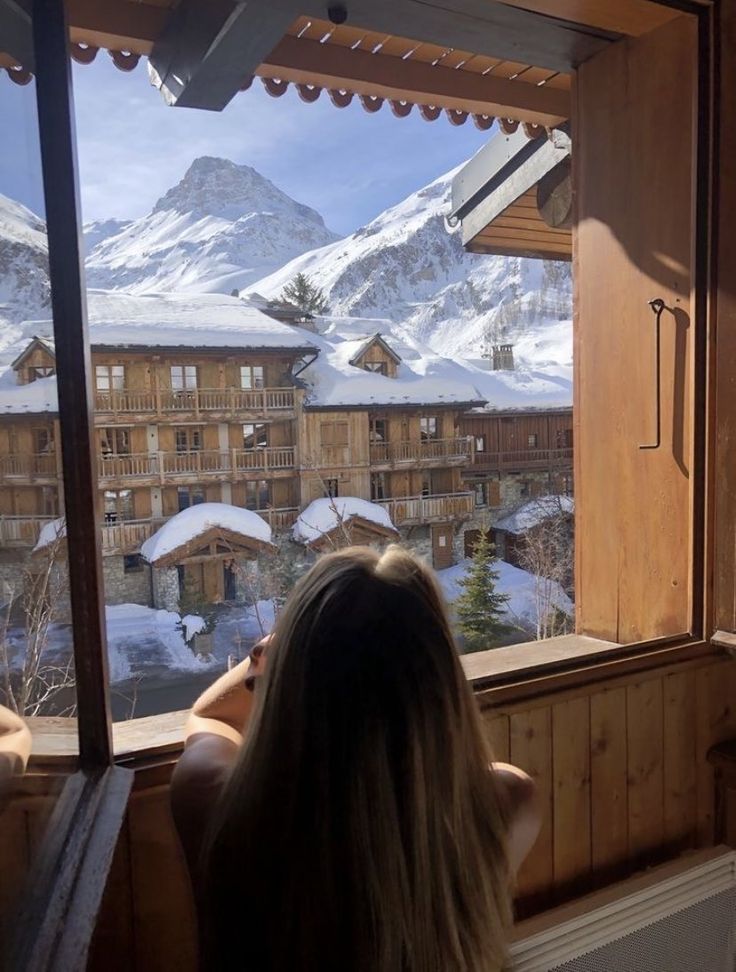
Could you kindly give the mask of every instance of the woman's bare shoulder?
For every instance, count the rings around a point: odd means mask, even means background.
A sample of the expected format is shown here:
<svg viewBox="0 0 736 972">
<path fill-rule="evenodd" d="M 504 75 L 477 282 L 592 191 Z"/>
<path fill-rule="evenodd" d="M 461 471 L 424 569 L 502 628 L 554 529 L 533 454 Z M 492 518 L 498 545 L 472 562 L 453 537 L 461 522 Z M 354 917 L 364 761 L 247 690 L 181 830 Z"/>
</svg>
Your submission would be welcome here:
<svg viewBox="0 0 736 972">
<path fill-rule="evenodd" d="M 494 761 L 492 768 L 499 795 L 509 822 L 509 858 L 512 869 L 516 871 L 535 843 L 541 826 L 542 819 L 536 784 L 526 772 L 511 764 Z"/>
</svg>

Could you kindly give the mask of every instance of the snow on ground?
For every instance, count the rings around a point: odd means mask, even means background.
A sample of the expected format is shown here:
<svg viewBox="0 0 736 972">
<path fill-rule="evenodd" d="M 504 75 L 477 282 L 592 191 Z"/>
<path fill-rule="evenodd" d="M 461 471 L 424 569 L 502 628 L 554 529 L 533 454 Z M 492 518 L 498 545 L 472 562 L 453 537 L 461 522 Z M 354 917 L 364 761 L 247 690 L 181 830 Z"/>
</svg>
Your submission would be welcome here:
<svg viewBox="0 0 736 972">
<path fill-rule="evenodd" d="M 536 630 L 537 620 L 537 611 L 535 590 L 536 580 L 534 575 L 499 559 L 493 566 L 499 575 L 497 586 L 498 593 L 509 595 L 510 599 L 506 606 L 505 613 L 507 622 L 517 626 L 529 632 Z M 437 572 L 437 576 L 446 600 L 451 605 L 462 593 L 460 582 L 466 574 L 472 562 L 469 558 L 451 567 Z M 572 602 L 559 585 L 554 584 L 551 602 L 553 606 L 571 616 L 574 610 Z"/>
<path fill-rule="evenodd" d="M 511 514 L 501 519 L 494 524 L 494 529 L 501 530 L 516 535 L 522 534 L 550 517 L 562 514 L 574 514 L 574 497 L 555 495 L 549 495 L 536 498 L 526 503 Z"/>
<path fill-rule="evenodd" d="M 141 546 L 141 554 L 146 561 L 153 563 L 212 528 L 218 527 L 264 543 L 271 543 L 271 528 L 265 520 L 253 511 L 222 503 L 202 503 L 181 511 L 170 519 Z"/>
<path fill-rule="evenodd" d="M 162 667 L 171 670 L 199 672 L 207 669 L 207 664 L 197 658 L 186 644 L 179 614 L 135 604 L 123 604 L 106 608 L 106 621 L 111 682 L 120 682 L 144 674 L 146 669 Z"/>
<path fill-rule="evenodd" d="M 359 517 L 391 530 L 396 530 L 386 509 L 379 505 L 357 497 L 337 497 L 335 498 L 320 498 L 312 501 L 299 516 L 293 528 L 293 538 L 296 542 L 307 544 L 316 540 L 338 527 L 341 521 L 345 523 L 354 517 Z"/>
<path fill-rule="evenodd" d="M 181 623 L 184 633 L 184 638 L 188 643 L 194 636 L 203 632 L 207 625 L 206 621 L 201 616 L 189 614 L 181 618 Z"/>
</svg>

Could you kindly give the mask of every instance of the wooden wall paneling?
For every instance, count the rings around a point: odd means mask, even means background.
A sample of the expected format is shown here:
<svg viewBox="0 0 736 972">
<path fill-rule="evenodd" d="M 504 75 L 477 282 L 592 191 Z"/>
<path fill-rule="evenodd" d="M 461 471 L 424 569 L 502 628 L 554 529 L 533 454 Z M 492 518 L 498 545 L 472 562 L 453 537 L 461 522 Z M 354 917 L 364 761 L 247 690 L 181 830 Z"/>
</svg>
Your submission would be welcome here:
<svg viewBox="0 0 736 972">
<path fill-rule="evenodd" d="M 664 768 L 664 836 L 666 844 L 674 850 L 694 846 L 697 826 L 697 792 L 696 737 L 694 730 L 696 718 L 696 684 L 690 673 L 677 673 L 664 676 L 663 683 Z"/>
<path fill-rule="evenodd" d="M 131 960 L 135 952 L 135 930 L 130 842 L 128 824 L 126 819 L 115 851 L 88 959 L 87 972 L 131 972 Z"/>
<path fill-rule="evenodd" d="M 577 888 L 584 887 L 591 869 L 591 798 L 590 775 L 590 701 L 587 696 L 578 699 L 561 702 L 552 706 L 553 828 L 553 848 L 554 882 L 558 891 L 567 896 Z"/>
<path fill-rule="evenodd" d="M 736 664 L 732 663 L 712 665 L 696 672 L 696 722 L 695 727 L 696 751 L 697 825 L 697 846 L 709 846 L 714 840 L 714 805 L 715 789 L 713 768 L 707 759 L 707 753 L 711 746 L 736 736 Z"/>
<path fill-rule="evenodd" d="M 522 903 L 522 910 L 537 908 L 541 902 L 546 901 L 553 884 L 554 873 L 553 858 L 553 825 L 552 726 L 551 709 L 547 706 L 527 712 L 515 712 L 510 717 L 510 757 L 512 762 L 530 774 L 537 784 L 542 816 L 542 826 L 536 843 L 521 868 L 517 877 L 517 894 Z"/>
<path fill-rule="evenodd" d="M 11 796 L 10 800 L 0 813 L 0 860 L 3 864 L 0 868 L 0 941 L 7 941 L 8 937 L 7 929 L 12 926 L 18 896 L 25 882 L 30 860 L 30 843 L 28 831 L 28 809 L 24 799 Z"/>
<path fill-rule="evenodd" d="M 168 788 L 162 786 L 134 792 L 129 809 L 129 826 L 135 931 L 135 972 L 169 972 L 173 968 L 185 972 L 196 968 L 196 919 L 185 862 L 176 837 L 170 812 Z"/>
<path fill-rule="evenodd" d="M 627 738 L 629 837 L 629 859 L 632 864 L 646 864 L 652 853 L 662 846 L 664 831 L 664 785 L 663 696 L 661 679 L 654 678 L 627 687 Z"/>
<path fill-rule="evenodd" d="M 510 758 L 510 727 L 509 716 L 502 714 L 497 714 L 490 708 L 483 713 L 484 721 L 494 760 L 501 762 L 508 762 Z"/>
<path fill-rule="evenodd" d="M 691 446 L 692 378 L 690 366 L 693 329 L 705 323 L 693 320 L 691 303 L 696 59 L 695 18 L 682 16 L 643 36 L 619 42 L 580 66 L 574 86 L 576 225 L 574 238 L 576 327 L 575 362 L 576 425 L 575 476 L 578 487 L 576 545 L 577 613 L 580 632 L 624 643 L 687 632 L 690 628 L 689 593 L 691 581 Z M 654 317 L 647 301 L 661 296 L 668 308 L 662 316 L 661 448 L 641 451 L 640 444 L 651 442 L 655 432 Z M 626 84 L 612 84 L 611 78 L 626 78 Z"/>
<path fill-rule="evenodd" d="M 594 874 L 616 878 L 624 874 L 628 851 L 627 737 L 626 727 L 627 715 L 627 694 L 624 686 L 595 693 L 590 698 L 591 817 L 591 861 Z"/>
</svg>

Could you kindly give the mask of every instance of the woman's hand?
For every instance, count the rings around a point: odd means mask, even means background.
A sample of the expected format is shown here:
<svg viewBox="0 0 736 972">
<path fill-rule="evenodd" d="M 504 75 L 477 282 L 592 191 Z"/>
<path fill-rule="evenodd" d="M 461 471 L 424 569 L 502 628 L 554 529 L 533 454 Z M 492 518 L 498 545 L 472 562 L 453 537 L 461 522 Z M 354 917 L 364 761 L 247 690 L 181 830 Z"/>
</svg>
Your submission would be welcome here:
<svg viewBox="0 0 736 972">
<path fill-rule="evenodd" d="M 249 655 L 250 665 L 248 674 L 245 680 L 245 688 L 252 693 L 255 688 L 257 678 L 261 677 L 265 670 L 267 650 L 272 641 L 273 635 L 269 634 L 254 645 Z"/>
</svg>

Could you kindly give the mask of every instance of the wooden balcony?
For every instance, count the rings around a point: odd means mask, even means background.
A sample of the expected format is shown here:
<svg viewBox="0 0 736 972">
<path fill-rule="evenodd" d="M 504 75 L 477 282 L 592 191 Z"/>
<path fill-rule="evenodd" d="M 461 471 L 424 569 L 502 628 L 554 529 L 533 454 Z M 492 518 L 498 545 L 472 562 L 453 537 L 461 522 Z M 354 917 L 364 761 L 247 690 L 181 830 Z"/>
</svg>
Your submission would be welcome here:
<svg viewBox="0 0 736 972">
<path fill-rule="evenodd" d="M 58 460 L 55 453 L 11 455 L 0 456 L 0 484 L 53 484 L 57 481 L 58 473 Z"/>
<path fill-rule="evenodd" d="M 164 485 L 168 481 L 180 482 L 184 480 L 205 481 L 236 481 L 252 474 L 273 476 L 288 475 L 293 471 L 295 464 L 295 450 L 293 446 L 247 450 L 196 450 L 188 452 L 163 452 L 108 456 L 98 459 L 98 477 L 101 485 L 111 485 L 118 482 L 135 483 L 139 485 Z"/>
<path fill-rule="evenodd" d="M 0 515 L 0 548 L 7 547 L 33 547 L 37 542 L 42 526 L 56 518 L 51 516 L 30 516 Z"/>
<path fill-rule="evenodd" d="M 472 466 L 474 470 L 493 471 L 516 471 L 557 468 L 571 466 L 573 458 L 573 447 L 567 448 L 543 449 L 531 449 L 516 451 L 490 452 L 474 452 Z"/>
<path fill-rule="evenodd" d="M 468 519 L 474 513 L 474 497 L 472 493 L 463 492 L 425 496 L 397 497 L 377 501 L 379 505 L 385 508 L 396 526 L 405 526 L 454 521 L 462 521 Z"/>
<path fill-rule="evenodd" d="M 394 442 L 373 443 L 370 447 L 370 463 L 372 467 L 390 469 L 404 465 L 417 467 L 446 466 L 454 466 L 465 465 L 473 460 L 473 439 L 468 436 L 425 440 L 419 441 L 410 440 Z"/>
<path fill-rule="evenodd" d="M 95 404 L 96 415 L 106 422 L 112 421 L 129 422 L 137 416 L 161 418 L 168 415 L 189 416 L 198 417 L 203 414 L 212 419 L 287 418 L 294 417 L 295 393 L 291 386 L 257 389 L 219 388 L 215 389 L 201 388 L 181 390 L 164 389 L 147 391 L 127 389 L 96 393 Z"/>
</svg>

